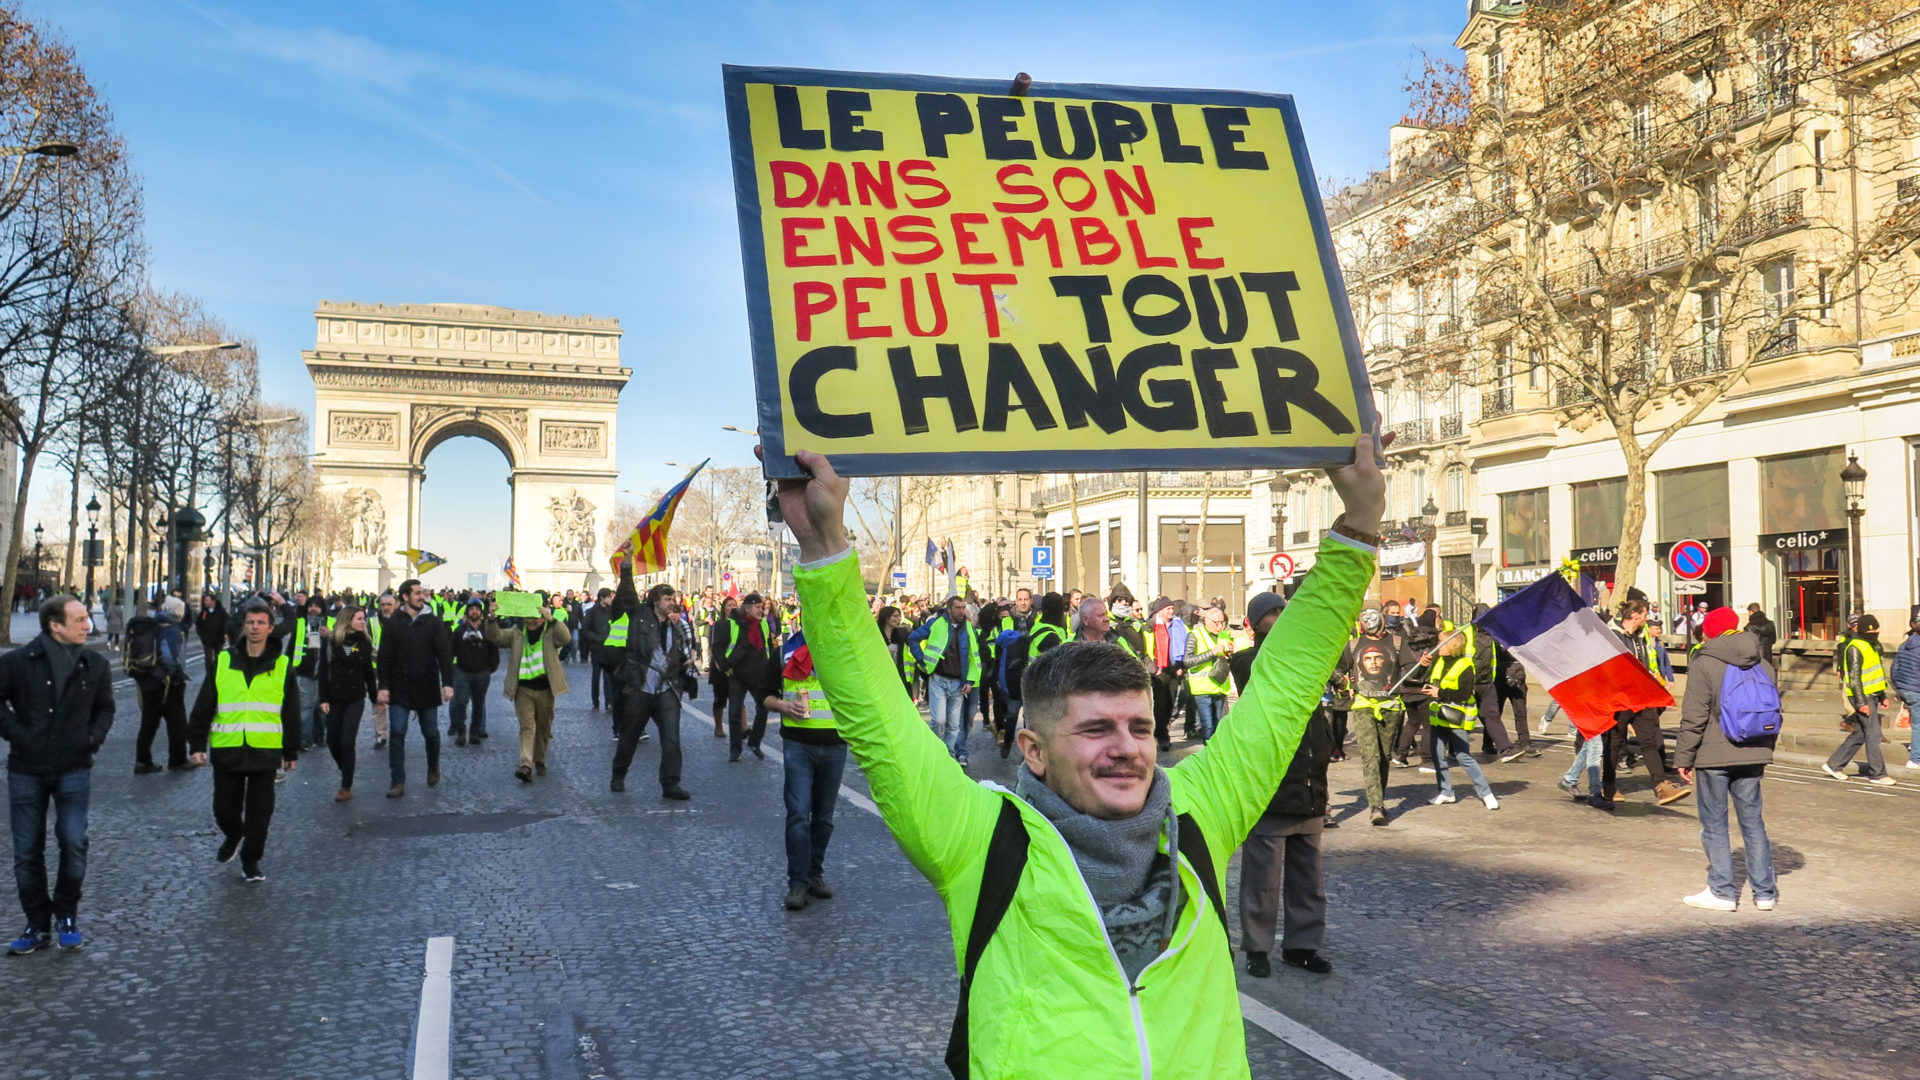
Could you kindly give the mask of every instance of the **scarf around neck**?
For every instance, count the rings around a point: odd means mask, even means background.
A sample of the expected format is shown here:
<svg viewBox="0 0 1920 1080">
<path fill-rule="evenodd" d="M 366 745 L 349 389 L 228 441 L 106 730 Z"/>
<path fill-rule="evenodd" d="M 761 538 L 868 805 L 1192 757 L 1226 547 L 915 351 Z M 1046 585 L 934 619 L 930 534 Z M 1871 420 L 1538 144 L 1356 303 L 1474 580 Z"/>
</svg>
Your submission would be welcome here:
<svg viewBox="0 0 1920 1080">
<path fill-rule="evenodd" d="M 1045 816 L 1061 833 L 1094 900 L 1121 965 L 1130 982 L 1170 944 L 1179 910 L 1179 880 L 1168 857 L 1159 851 L 1158 838 L 1164 827 L 1169 851 L 1178 851 L 1177 821 L 1172 812 L 1170 782 L 1165 771 L 1156 767 L 1146 803 L 1139 814 L 1123 820 L 1100 820 L 1075 809 L 1022 764 L 1014 793 Z"/>
</svg>

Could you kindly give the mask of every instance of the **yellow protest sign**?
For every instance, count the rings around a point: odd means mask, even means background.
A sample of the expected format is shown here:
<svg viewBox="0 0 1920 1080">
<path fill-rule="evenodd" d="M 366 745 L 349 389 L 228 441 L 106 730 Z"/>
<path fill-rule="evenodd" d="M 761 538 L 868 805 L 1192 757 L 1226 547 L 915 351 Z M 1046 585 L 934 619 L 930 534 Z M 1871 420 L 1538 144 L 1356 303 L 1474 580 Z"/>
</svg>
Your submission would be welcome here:
<svg viewBox="0 0 1920 1080">
<path fill-rule="evenodd" d="M 1350 459 L 1353 433 L 1376 427 L 1358 343 L 1292 99 L 1245 92 L 1035 84 L 1018 96 L 1004 82 L 727 66 L 724 73 L 751 328 L 760 429 L 770 475 L 796 475 L 790 453 L 803 448 L 829 453 L 844 474 L 1304 466 Z"/>
</svg>

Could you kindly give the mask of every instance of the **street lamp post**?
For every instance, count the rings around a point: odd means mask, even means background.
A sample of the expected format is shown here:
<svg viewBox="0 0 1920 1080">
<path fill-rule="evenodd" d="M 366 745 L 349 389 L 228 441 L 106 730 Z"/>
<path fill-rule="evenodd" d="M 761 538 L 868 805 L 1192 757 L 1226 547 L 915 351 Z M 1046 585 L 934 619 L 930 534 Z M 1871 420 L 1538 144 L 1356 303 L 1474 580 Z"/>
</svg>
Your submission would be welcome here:
<svg viewBox="0 0 1920 1080">
<path fill-rule="evenodd" d="M 1191 536 L 1191 529 L 1187 524 L 1182 524 L 1177 527 L 1176 533 L 1181 555 L 1181 588 L 1184 600 L 1188 592 L 1188 573 L 1189 543 Z"/>
<path fill-rule="evenodd" d="M 43 536 L 43 526 L 37 523 L 33 531 L 35 541 L 33 559 L 34 586 L 37 591 L 41 586 L 41 571 Z"/>
<path fill-rule="evenodd" d="M 100 562 L 97 536 L 99 516 L 102 509 L 96 495 L 90 497 L 85 509 L 88 521 L 88 536 L 83 561 L 86 568 L 85 604 L 91 622 L 95 591 L 95 568 Z"/>
<path fill-rule="evenodd" d="M 1290 488 L 1290 481 L 1283 475 L 1277 472 L 1268 485 L 1274 516 L 1274 528 L 1273 547 L 1277 554 L 1285 550 L 1285 525 L 1286 521 L 1285 500 Z"/>
<path fill-rule="evenodd" d="M 1859 615 L 1865 613 L 1863 580 L 1861 522 L 1864 512 L 1864 499 L 1867 471 L 1857 462 L 1857 455 L 1849 454 L 1848 463 L 1840 472 L 1847 500 L 1847 515 L 1849 519 L 1849 583 L 1851 595 L 1851 614 Z"/>
<path fill-rule="evenodd" d="M 1425 548 L 1424 554 L 1427 590 L 1429 595 L 1429 602 L 1437 606 L 1439 595 L 1435 573 L 1435 563 L 1434 544 L 1437 533 L 1437 524 L 1440 511 L 1430 494 L 1421 508 L 1419 534 Z"/>
</svg>

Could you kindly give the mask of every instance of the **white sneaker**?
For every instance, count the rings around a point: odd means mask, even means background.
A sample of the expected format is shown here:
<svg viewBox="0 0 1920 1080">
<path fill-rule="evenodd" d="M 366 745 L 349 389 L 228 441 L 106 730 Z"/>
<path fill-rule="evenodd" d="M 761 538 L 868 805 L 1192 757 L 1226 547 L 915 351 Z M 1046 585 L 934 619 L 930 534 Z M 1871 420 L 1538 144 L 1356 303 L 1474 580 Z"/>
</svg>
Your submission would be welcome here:
<svg viewBox="0 0 1920 1080">
<path fill-rule="evenodd" d="M 1699 893 L 1683 897 L 1682 902 L 1689 906 L 1709 910 L 1728 912 L 1737 910 L 1737 901 L 1721 898 L 1712 893 L 1710 889 L 1704 889 Z"/>
<path fill-rule="evenodd" d="M 1836 770 L 1826 763 L 1823 762 L 1820 767 L 1828 775 L 1835 780 L 1843 782 L 1848 782 L 1851 778 L 1846 774 Z"/>
<path fill-rule="evenodd" d="M 1754 905 L 1757 910 L 1764 911 L 1769 911 L 1774 910 L 1777 901 L 1774 899 L 1754 899 Z"/>
<path fill-rule="evenodd" d="M 1884 787 L 1897 785 L 1898 781 L 1890 775 L 1884 775 L 1869 779 L 1868 783 L 1875 786 L 1880 786 Z"/>
<path fill-rule="evenodd" d="M 1489 792 L 1482 800 L 1488 810 L 1498 810 L 1500 806 L 1498 798 Z"/>
<path fill-rule="evenodd" d="M 1435 774 L 1436 771 L 1434 767 L 1426 765 L 1422 765 L 1416 770 L 1420 773 L 1429 774 Z"/>
<path fill-rule="evenodd" d="M 1457 802 L 1457 796 L 1451 793 L 1441 793 L 1435 795 L 1430 801 L 1430 805 L 1445 805 L 1452 804 Z"/>
<path fill-rule="evenodd" d="M 1920 761 L 1908 760 L 1905 765 L 1906 768 L 1910 770 L 1920 771 Z"/>
</svg>

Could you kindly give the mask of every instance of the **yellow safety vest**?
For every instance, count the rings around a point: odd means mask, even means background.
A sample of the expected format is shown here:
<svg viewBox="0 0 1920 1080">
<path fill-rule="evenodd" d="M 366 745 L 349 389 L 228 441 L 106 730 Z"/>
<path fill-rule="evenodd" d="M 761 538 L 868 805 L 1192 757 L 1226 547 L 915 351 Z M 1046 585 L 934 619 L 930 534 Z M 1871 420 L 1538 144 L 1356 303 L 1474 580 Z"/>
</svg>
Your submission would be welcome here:
<svg viewBox="0 0 1920 1080">
<path fill-rule="evenodd" d="M 214 749 L 246 747 L 277 750 L 283 747 L 283 727 L 281 715 L 290 663 L 289 658 L 283 655 L 277 658 L 272 668 L 249 680 L 231 664 L 231 650 L 223 650 L 216 663 L 215 680 L 217 706 L 211 727 L 209 747 Z"/>
<path fill-rule="evenodd" d="M 1038 658 L 1041 654 L 1040 646 L 1044 638 L 1049 636 L 1058 639 L 1062 644 L 1066 640 L 1064 631 L 1056 625 L 1036 621 L 1032 626 L 1028 635 L 1028 661 Z"/>
<path fill-rule="evenodd" d="M 1378 716 L 1382 713 L 1388 711 L 1399 711 L 1404 712 L 1405 704 L 1403 700 L 1397 697 L 1382 699 L 1371 698 L 1364 695 L 1355 694 L 1350 708 L 1373 711 Z"/>
<path fill-rule="evenodd" d="M 629 624 L 629 616 L 623 615 L 609 623 L 609 631 L 603 647 L 612 648 L 622 648 L 626 646 L 628 640 Z"/>
<path fill-rule="evenodd" d="M 1225 658 L 1226 633 L 1216 637 L 1202 625 L 1193 627 L 1191 631 L 1189 653 L 1195 652 L 1195 638 L 1198 645 L 1197 651 L 1202 654 L 1218 653 L 1217 659 Z M 1229 691 L 1225 681 L 1213 679 L 1206 670 L 1189 667 L 1188 682 L 1190 691 L 1195 695 L 1224 695 Z M 1206 667 L 1210 670 L 1214 661 L 1208 661 Z"/>
<path fill-rule="evenodd" d="M 1865 639 L 1855 638 L 1849 640 L 1846 647 L 1850 650 L 1856 650 L 1861 654 L 1859 663 L 1862 692 L 1868 695 L 1875 695 L 1883 693 L 1889 688 L 1880 653 Z"/>
<path fill-rule="evenodd" d="M 1472 731 L 1476 725 L 1478 713 L 1477 702 L 1472 697 L 1463 702 L 1447 702 L 1444 707 L 1458 710 L 1465 714 L 1462 722 L 1451 722 L 1443 715 L 1441 702 L 1435 700 L 1429 714 L 1430 725 Z M 1456 657 L 1450 666 L 1444 658 L 1437 662 L 1444 670 L 1442 677 L 1434 684 L 1438 689 L 1453 690 L 1460 688 L 1462 676 L 1472 672 L 1474 667 L 1472 658 L 1464 656 Z"/>
<path fill-rule="evenodd" d="M 304 617 L 298 620 L 295 631 L 290 635 L 292 639 L 291 664 L 296 667 L 300 665 L 303 660 L 307 645 L 307 638 L 318 631 L 311 628 Z M 326 625 L 329 630 L 333 627 L 333 619 L 329 618 Z"/>
<path fill-rule="evenodd" d="M 784 727 L 802 728 L 822 730 L 836 730 L 836 724 L 829 703 L 816 675 L 803 680 L 784 679 L 785 699 L 802 701 L 807 706 L 808 714 L 804 719 L 784 715 L 780 720 Z"/>
<path fill-rule="evenodd" d="M 523 634 L 524 644 L 519 666 L 518 678 L 523 682 L 545 676 L 543 641 L 526 638 Z"/>
</svg>

